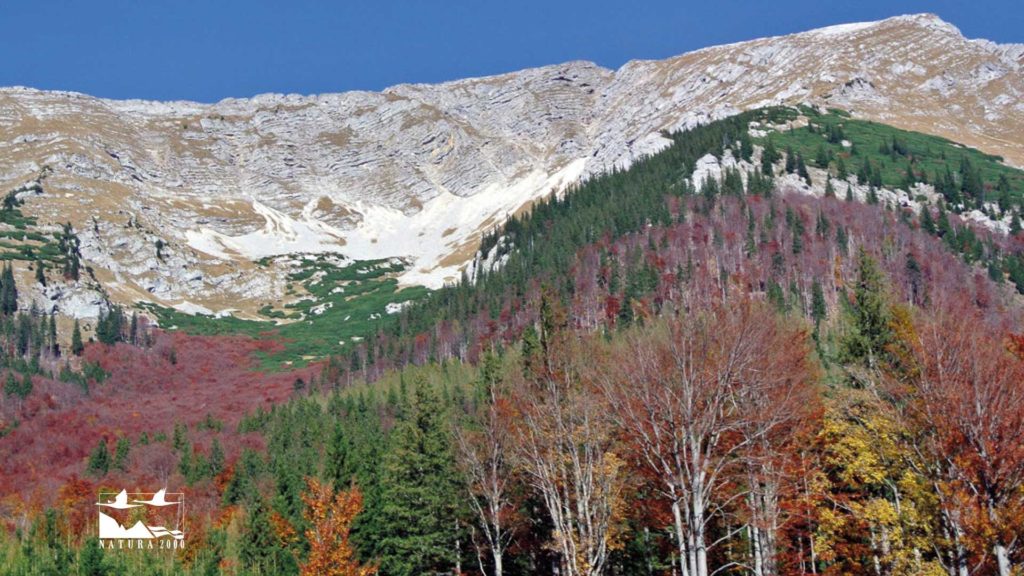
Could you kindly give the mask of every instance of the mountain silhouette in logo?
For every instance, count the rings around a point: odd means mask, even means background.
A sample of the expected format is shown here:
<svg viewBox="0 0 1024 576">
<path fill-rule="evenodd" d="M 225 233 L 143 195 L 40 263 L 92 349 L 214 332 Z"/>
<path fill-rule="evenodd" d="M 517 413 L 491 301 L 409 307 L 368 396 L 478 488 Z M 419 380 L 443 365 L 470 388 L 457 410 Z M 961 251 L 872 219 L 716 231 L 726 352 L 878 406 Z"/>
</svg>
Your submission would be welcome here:
<svg viewBox="0 0 1024 576">
<path fill-rule="evenodd" d="M 168 529 L 162 526 L 147 526 L 154 538 L 160 538 L 166 536 L 170 536 L 177 540 L 183 540 L 184 536 L 181 530 Z"/>
<path fill-rule="evenodd" d="M 136 522 L 131 528 L 125 528 L 115 519 L 100 511 L 99 516 L 99 538 L 104 539 L 152 539 L 156 537 L 150 530 L 141 520 Z"/>
</svg>

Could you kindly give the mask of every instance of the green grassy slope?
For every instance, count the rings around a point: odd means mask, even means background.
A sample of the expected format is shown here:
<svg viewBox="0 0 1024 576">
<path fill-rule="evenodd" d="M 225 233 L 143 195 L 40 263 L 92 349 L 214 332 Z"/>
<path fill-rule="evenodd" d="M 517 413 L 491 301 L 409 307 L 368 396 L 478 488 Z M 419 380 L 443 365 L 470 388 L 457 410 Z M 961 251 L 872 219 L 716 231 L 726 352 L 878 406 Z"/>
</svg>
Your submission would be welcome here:
<svg viewBox="0 0 1024 576">
<path fill-rule="evenodd" d="M 417 287 L 399 288 L 394 276 L 405 267 L 395 260 L 355 261 L 341 267 L 327 256 L 304 256 L 296 272 L 289 274 L 289 281 L 300 286 L 305 293 L 300 299 L 281 308 L 265 307 L 260 311 L 268 320 L 262 321 L 225 317 L 217 318 L 203 314 L 191 315 L 169 308 L 147 304 L 141 305 L 154 313 L 162 326 L 200 335 L 227 334 L 243 334 L 258 338 L 271 338 L 282 342 L 285 350 L 263 355 L 263 367 L 270 369 L 286 366 L 300 366 L 344 349 L 350 344 L 395 320 L 386 311 L 387 305 L 417 299 L 428 293 L 427 288 Z"/>
</svg>

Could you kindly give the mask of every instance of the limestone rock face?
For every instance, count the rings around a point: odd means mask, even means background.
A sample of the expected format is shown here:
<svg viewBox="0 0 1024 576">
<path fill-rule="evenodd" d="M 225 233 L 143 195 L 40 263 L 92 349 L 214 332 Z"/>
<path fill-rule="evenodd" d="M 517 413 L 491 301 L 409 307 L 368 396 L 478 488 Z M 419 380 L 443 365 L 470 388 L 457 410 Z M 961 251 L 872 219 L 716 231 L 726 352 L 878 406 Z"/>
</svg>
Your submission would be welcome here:
<svg viewBox="0 0 1024 576">
<path fill-rule="evenodd" d="M 43 193 L 26 194 L 24 209 L 44 223 L 72 222 L 82 239 L 82 255 L 110 299 L 127 303 L 143 300 L 194 309 L 251 311 L 283 296 L 286 282 L 281 270 L 253 265 L 256 258 L 289 253 L 334 252 L 350 259 L 401 257 L 411 263 L 401 281 L 437 286 L 456 277 L 475 252 L 479 234 L 539 198 L 612 167 L 624 167 L 668 144 L 661 134 L 768 104 L 804 103 L 849 109 L 856 116 L 944 136 L 1005 157 L 1009 163 L 1024 167 L 1024 46 L 965 39 L 956 28 L 931 15 L 915 15 L 709 48 L 661 61 L 633 61 L 614 71 L 583 61 L 434 85 L 401 85 L 381 91 L 307 96 L 270 94 L 207 105 L 188 102 L 110 101 L 80 94 L 17 88 L 0 88 L 0 191 L 42 180 Z M 75 310 L 92 310 L 82 301 Z"/>
</svg>

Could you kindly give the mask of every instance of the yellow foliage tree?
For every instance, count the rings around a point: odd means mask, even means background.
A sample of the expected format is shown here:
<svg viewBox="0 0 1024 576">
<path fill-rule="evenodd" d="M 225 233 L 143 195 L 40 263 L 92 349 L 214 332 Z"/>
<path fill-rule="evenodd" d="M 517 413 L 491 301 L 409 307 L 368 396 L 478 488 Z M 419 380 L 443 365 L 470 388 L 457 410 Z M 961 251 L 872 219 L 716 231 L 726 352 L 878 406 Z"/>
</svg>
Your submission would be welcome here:
<svg viewBox="0 0 1024 576">
<path fill-rule="evenodd" d="M 935 532 L 936 500 L 929 483 L 918 471 L 906 443 L 905 433 L 887 405 L 867 390 L 844 390 L 837 393 L 827 411 L 819 438 L 822 448 L 824 469 L 828 478 L 825 498 L 821 499 L 815 545 L 820 558 L 833 566 L 832 573 L 866 572 L 895 575 L 946 574 L 937 561 L 927 558 L 934 542 L 942 539 Z"/>
<path fill-rule="evenodd" d="M 304 516 L 311 527 L 304 532 L 311 548 L 305 562 L 300 564 L 300 574 L 304 576 L 371 576 L 377 573 L 376 566 L 364 566 L 359 562 L 349 541 L 350 532 L 353 521 L 362 509 L 362 497 L 357 488 L 335 492 L 331 487 L 313 479 L 307 479 L 307 491 L 302 497 L 306 509 Z"/>
</svg>

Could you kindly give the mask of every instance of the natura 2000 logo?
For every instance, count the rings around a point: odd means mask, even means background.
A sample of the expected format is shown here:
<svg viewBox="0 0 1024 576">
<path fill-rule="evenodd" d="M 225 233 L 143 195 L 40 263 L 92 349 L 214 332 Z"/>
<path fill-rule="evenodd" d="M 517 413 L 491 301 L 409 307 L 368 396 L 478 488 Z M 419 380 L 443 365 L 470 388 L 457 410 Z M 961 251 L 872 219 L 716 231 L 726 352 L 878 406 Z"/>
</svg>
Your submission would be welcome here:
<svg viewBox="0 0 1024 576">
<path fill-rule="evenodd" d="M 117 492 L 100 492 L 97 504 L 99 537 L 102 546 L 107 549 L 179 549 L 184 547 L 184 493 L 168 493 L 165 488 L 153 493 L 129 493 L 124 490 Z"/>
</svg>

